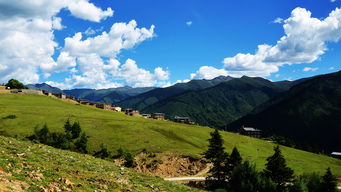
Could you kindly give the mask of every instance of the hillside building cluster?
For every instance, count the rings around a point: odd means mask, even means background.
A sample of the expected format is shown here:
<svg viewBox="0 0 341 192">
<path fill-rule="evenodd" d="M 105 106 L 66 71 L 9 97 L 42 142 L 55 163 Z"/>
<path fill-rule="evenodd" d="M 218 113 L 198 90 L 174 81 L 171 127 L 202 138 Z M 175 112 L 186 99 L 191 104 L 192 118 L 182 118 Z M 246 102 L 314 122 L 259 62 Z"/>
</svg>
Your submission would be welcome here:
<svg viewBox="0 0 341 192">
<path fill-rule="evenodd" d="M 94 102 L 86 100 L 80 100 L 75 98 L 75 97 L 67 95 L 64 93 L 53 93 L 49 91 L 40 89 L 10 89 L 9 87 L 1 86 L 0 87 L 0 93 L 6 93 L 23 94 L 44 95 L 51 97 L 58 98 L 64 100 L 68 100 L 72 101 L 77 102 L 78 105 L 87 105 L 106 110 L 110 110 L 118 112 L 122 112 L 127 115 L 137 117 L 141 117 L 151 119 L 161 120 L 165 120 L 165 114 L 163 113 L 139 114 L 141 113 L 138 110 L 134 109 L 122 109 L 121 107 L 117 106 L 111 106 L 110 104 L 106 104 L 98 102 Z M 194 124 L 189 117 L 184 117 L 174 116 L 176 117 L 172 120 L 175 122 L 187 124 Z"/>
</svg>

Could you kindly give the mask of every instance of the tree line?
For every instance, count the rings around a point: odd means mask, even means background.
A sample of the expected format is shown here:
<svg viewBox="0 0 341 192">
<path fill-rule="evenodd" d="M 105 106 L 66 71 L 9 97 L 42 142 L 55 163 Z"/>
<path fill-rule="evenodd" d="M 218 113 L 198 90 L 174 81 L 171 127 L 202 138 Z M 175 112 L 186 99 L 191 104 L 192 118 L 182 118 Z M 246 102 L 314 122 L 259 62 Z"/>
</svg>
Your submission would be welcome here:
<svg viewBox="0 0 341 192">
<path fill-rule="evenodd" d="M 26 138 L 32 141 L 51 146 L 57 148 L 65 150 L 70 150 L 76 152 L 85 154 L 89 154 L 88 145 L 88 138 L 89 138 L 86 134 L 82 129 L 79 122 L 71 123 L 69 118 L 65 123 L 63 128 L 64 132 L 51 132 L 46 123 L 42 128 L 36 127 L 34 129 L 34 134 Z M 109 159 L 124 158 L 124 166 L 129 167 L 135 167 L 136 165 L 135 159 L 131 153 L 121 148 L 118 149 L 116 154 L 112 155 L 111 153 L 104 144 L 100 144 L 100 149 L 92 154 L 95 157 L 105 159 Z"/>
<path fill-rule="evenodd" d="M 234 147 L 231 154 L 226 153 L 223 144 L 223 140 L 218 130 L 216 128 L 210 135 L 208 150 L 204 154 L 206 159 L 213 164 L 213 165 L 205 182 L 207 189 L 222 192 L 293 192 L 337 192 L 337 182 L 336 178 L 328 167 L 323 177 L 315 173 L 294 177 L 294 171 L 286 165 L 286 161 L 278 145 L 274 147 L 274 154 L 267 158 L 267 162 L 264 170 L 260 172 L 256 170 L 256 167 L 247 160 L 243 160 L 237 148 Z"/>
</svg>

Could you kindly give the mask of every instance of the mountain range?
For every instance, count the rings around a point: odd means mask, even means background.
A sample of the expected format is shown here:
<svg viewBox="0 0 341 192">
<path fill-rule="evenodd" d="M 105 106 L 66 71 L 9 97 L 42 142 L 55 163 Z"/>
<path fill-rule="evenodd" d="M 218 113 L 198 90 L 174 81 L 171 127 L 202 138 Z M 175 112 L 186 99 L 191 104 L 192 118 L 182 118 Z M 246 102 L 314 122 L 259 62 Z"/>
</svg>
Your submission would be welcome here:
<svg viewBox="0 0 341 192">
<path fill-rule="evenodd" d="M 272 99 L 257 107 L 249 114 L 235 121 L 228 125 L 229 130 L 235 131 L 243 125 L 257 128 L 262 130 L 263 136 L 279 135 L 293 140 L 302 147 L 311 151 L 317 151 L 328 150 L 341 151 L 341 138 L 340 140 L 341 131 L 341 71 L 330 74 L 317 76 L 294 86 L 288 91 L 283 93 L 278 97 Z"/>
</svg>

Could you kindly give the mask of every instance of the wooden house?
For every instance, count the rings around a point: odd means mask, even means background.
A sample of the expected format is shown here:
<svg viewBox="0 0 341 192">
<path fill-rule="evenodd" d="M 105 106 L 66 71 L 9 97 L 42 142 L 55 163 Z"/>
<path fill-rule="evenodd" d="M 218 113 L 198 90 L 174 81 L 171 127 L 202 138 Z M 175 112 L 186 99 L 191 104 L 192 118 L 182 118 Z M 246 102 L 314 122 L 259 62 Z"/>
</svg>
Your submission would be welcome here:
<svg viewBox="0 0 341 192">
<path fill-rule="evenodd" d="M 189 117 L 183 117 L 175 116 L 174 118 L 174 122 L 182 123 L 189 124 L 193 124 L 193 123 Z"/>
<path fill-rule="evenodd" d="M 115 106 L 117 107 L 111 107 L 111 110 L 119 112 L 123 111 L 122 110 L 122 108 L 120 107 Z"/>
<path fill-rule="evenodd" d="M 97 103 L 96 106 L 98 108 L 104 109 L 105 110 L 111 110 L 111 105 L 109 104 Z"/>
<path fill-rule="evenodd" d="M 165 114 L 163 113 L 152 113 L 150 118 L 160 120 L 164 120 L 165 118 Z"/>
<path fill-rule="evenodd" d="M 250 127 L 246 127 L 242 126 L 239 131 L 240 134 L 243 135 L 256 138 L 261 138 L 261 130 Z"/>
<path fill-rule="evenodd" d="M 126 115 L 133 116 L 140 116 L 140 114 L 138 110 L 134 109 L 126 109 L 125 112 Z"/>
</svg>

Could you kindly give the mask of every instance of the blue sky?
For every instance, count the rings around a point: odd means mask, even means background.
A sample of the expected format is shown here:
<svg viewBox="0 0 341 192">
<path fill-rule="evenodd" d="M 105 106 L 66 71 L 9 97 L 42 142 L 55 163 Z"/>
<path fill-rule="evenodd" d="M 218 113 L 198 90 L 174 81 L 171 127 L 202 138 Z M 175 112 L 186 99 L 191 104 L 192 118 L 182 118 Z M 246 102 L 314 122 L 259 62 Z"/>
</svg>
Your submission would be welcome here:
<svg viewBox="0 0 341 192">
<path fill-rule="evenodd" d="M 0 30 L 7 32 L 0 37 L 1 48 L 8 51 L 0 51 L 0 81 L 5 82 L 10 78 L 16 78 L 27 83 L 47 82 L 62 88 L 87 87 L 94 88 L 104 88 L 128 85 L 136 87 L 143 86 L 168 86 L 177 82 L 187 81 L 194 78 L 200 79 L 204 78 L 209 79 L 219 75 L 242 76 L 240 75 L 261 76 L 275 81 L 287 79 L 291 80 L 340 70 L 341 48 L 340 42 L 341 32 L 341 1 L 319 0 L 264 0 L 260 1 L 242 0 L 219 1 L 199 0 L 126 0 L 122 1 L 82 0 L 71 1 L 65 0 L 61 4 L 56 0 L 38 0 L 38 4 L 17 0 L 9 2 L 0 0 L 0 10 L 15 10 L 0 13 L 0 24 L 4 25 Z M 118 25 L 113 31 L 112 27 L 116 22 L 124 25 Z M 7 27 L 16 25 L 29 27 L 15 28 Z M 127 40 L 127 46 L 116 42 Z M 286 33 L 283 28 L 285 24 L 289 27 Z M 87 39 L 92 39 L 90 44 L 86 44 Z M 103 33 L 111 34 L 107 38 Z M 280 42 L 281 37 L 287 37 Z M 334 11 L 334 15 L 328 15 Z"/>
</svg>

